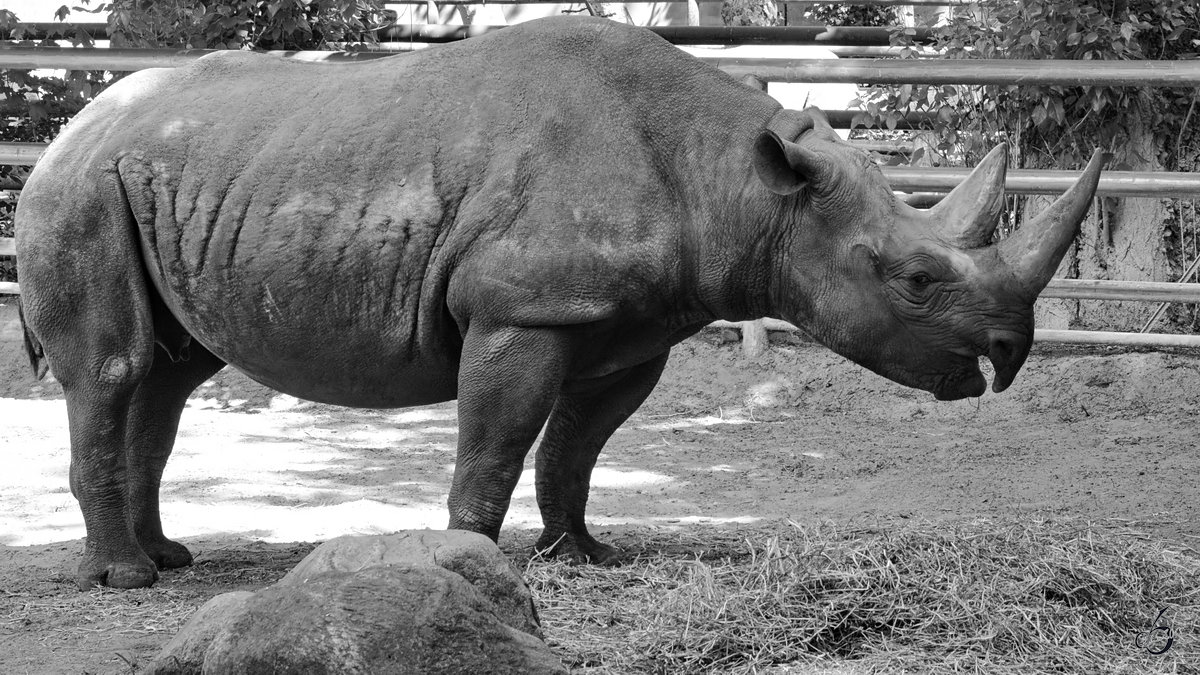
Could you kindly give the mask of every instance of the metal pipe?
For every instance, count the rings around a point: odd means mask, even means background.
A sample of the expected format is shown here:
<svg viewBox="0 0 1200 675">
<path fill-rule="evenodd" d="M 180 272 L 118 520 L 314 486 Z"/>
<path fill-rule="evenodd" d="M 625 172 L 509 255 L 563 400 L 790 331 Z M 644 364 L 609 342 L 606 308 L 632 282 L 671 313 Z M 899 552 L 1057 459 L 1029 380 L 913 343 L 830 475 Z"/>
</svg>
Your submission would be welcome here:
<svg viewBox="0 0 1200 675">
<path fill-rule="evenodd" d="M 1195 303 L 1200 302 L 1200 284 L 1165 282 L 1069 279 L 1052 279 L 1040 296 L 1049 298 L 1166 302 L 1176 302 Z"/>
<path fill-rule="evenodd" d="M 819 43 L 815 43 L 831 53 L 844 58 L 899 58 L 905 49 L 916 52 L 916 58 L 930 58 L 939 57 L 941 53 L 928 47 L 907 48 L 887 46 L 853 46 Z M 438 43 L 413 41 L 411 42 L 381 42 L 364 45 L 354 44 L 354 48 L 364 51 L 376 52 L 397 53 L 416 51 L 430 47 Z M 352 45 L 344 42 L 334 42 L 328 44 L 332 49 L 339 50 L 349 49 Z"/>
<path fill-rule="evenodd" d="M 1034 342 L 1049 343 L 1087 344 L 1151 347 L 1171 347 L 1200 348 L 1200 335 L 1133 333 L 1100 331 L 1062 330 L 1036 329 L 1034 338 Z M 762 324 L 766 330 L 783 330 L 796 333 L 799 329 L 789 323 L 773 319 L 763 319 Z M 19 294 L 19 284 L 12 282 L 0 282 L 0 294 Z M 723 328 L 741 328 L 741 323 L 718 321 L 709 326 Z"/>
<path fill-rule="evenodd" d="M 1168 307 L 1169 302 L 1162 301 L 1151 316 L 1142 327 L 1140 332 L 1144 333 L 1148 333 L 1153 324 L 1158 320 Z M 1191 276 L 1200 268 L 1200 256 L 1191 263 L 1187 270 L 1177 279 L 1175 283 L 1180 284 L 1186 283 Z"/>
<path fill-rule="evenodd" d="M 801 44 L 886 47 L 891 45 L 891 29 L 884 27 L 846 26 L 695 26 L 674 25 L 644 27 L 672 43 L 679 45 Z M 411 26 L 397 24 L 376 30 L 376 36 L 381 43 L 417 41 L 434 43 L 456 41 L 497 31 L 508 26 L 473 25 L 469 26 L 421 25 Z M 919 43 L 929 42 L 933 32 L 927 28 L 921 27 L 915 29 L 912 39 Z"/>
<path fill-rule="evenodd" d="M 1200 303 L 1200 284 L 1192 284 L 1156 282 L 1064 279 L 1053 279 L 1039 296 L 1050 298 L 1135 301 Z M 15 256 L 15 240 L 11 237 L 0 237 L 0 256 Z M 764 318 L 771 330 L 781 330 L 786 328 L 776 327 L 772 328 L 770 322 L 778 320 Z M 779 325 L 791 325 L 780 322 Z"/>
<path fill-rule="evenodd" d="M 26 69 L 102 70 L 124 72 L 160 67 L 167 68 L 184 66 L 205 55 L 219 50 L 197 49 L 186 50 L 164 49 L 63 48 L 59 47 L 16 47 L 0 45 L 0 68 Z M 299 60 L 340 62 L 369 60 L 393 55 L 385 52 L 278 51 L 267 52 Z"/>
<path fill-rule="evenodd" d="M 74 23 L 54 21 L 48 22 L 20 22 L 10 31 L 10 35 L 21 31 L 21 40 L 68 39 L 80 30 L 96 40 L 108 40 L 107 23 L 99 22 L 84 22 Z M 17 39 L 7 36 L 2 39 Z"/>
<path fill-rule="evenodd" d="M 745 59 L 752 66 L 756 64 L 764 70 L 759 77 L 768 81 L 811 83 L 840 83 L 901 84 L 907 83 L 954 84 L 1095 86 L 1129 86 L 1200 87 L 1200 60 L 1178 61 L 993 60 L 987 61 L 945 60 L 933 67 L 927 62 L 913 60 L 867 59 L 820 59 L 790 60 L 798 66 L 779 66 L 777 59 Z M 345 58 L 326 58 L 322 52 L 298 52 L 284 55 L 305 60 L 356 60 L 356 54 L 347 54 Z M 702 57 L 701 59 L 735 76 L 750 74 L 736 66 L 721 64 L 729 59 Z"/>
<path fill-rule="evenodd" d="M 1200 335 L 1176 334 L 1159 334 L 1100 331 L 1036 329 L 1034 335 L 1034 343 L 1086 344 L 1143 347 L 1173 347 L 1200 348 Z M 768 331 L 803 332 L 790 323 L 775 319 L 762 319 L 762 323 Z M 725 328 L 740 329 L 741 323 L 720 320 L 709 324 L 709 328 Z"/>
<path fill-rule="evenodd" d="M 914 147 L 913 143 L 872 141 L 864 140 L 850 140 L 849 143 L 858 148 L 868 152 L 874 152 L 882 154 L 900 154 L 906 155 L 914 153 Z"/>
<path fill-rule="evenodd" d="M 742 59 L 723 57 L 700 57 L 704 61 L 736 77 L 754 75 L 766 81 L 810 83 L 1045 85 L 1074 86 L 1082 85 L 1200 87 L 1200 60 L 1164 61 L 1000 60 L 942 60 L 934 67 L 924 60 L 900 59 Z M 0 68 L 23 69 L 55 68 L 59 69 L 128 71 L 154 67 L 172 67 L 184 65 L 214 50 L 124 49 L 83 49 L 48 47 L 7 47 L 0 47 Z M 273 51 L 268 53 L 309 61 L 360 61 L 389 56 L 379 52 Z"/>
<path fill-rule="evenodd" d="M 1200 195 L 1200 173 L 1168 172 L 1135 172 L 1111 171 L 1102 174 L 1096 194 L 1103 196 L 1128 197 L 1183 197 Z M 902 192 L 948 192 L 958 185 L 970 172 L 969 168 L 893 167 L 881 167 L 893 189 Z M 1066 191 L 1079 178 L 1079 171 L 1012 169 L 1007 172 L 1005 190 L 1015 194 L 1059 194 Z M 0 143 L 0 164 L 32 165 L 47 145 L 38 143 Z M 833 111 L 837 117 L 846 117 L 856 113 L 852 111 Z"/>
<path fill-rule="evenodd" d="M 824 115 L 833 127 L 838 129 L 869 128 L 873 126 L 864 123 L 870 119 L 864 110 L 823 110 Z M 934 114 L 923 112 L 910 112 L 903 115 L 896 121 L 895 130 L 929 129 L 936 118 Z"/>
<path fill-rule="evenodd" d="M 669 25 L 645 27 L 676 44 L 819 44 L 853 46 L 889 46 L 892 28 L 873 26 L 738 26 L 734 27 Z M 406 42 L 413 41 L 434 43 L 456 41 L 485 34 L 507 27 L 503 25 L 478 25 L 466 26 L 431 24 L 393 24 L 372 30 L 379 43 Z M 108 40 L 107 23 L 26 22 L 21 24 L 13 31 L 22 30 L 22 40 L 66 39 L 79 30 L 98 40 Z M 933 32 L 927 27 L 917 27 L 910 38 L 918 43 L 929 42 Z"/>
<path fill-rule="evenodd" d="M 1096 195 L 1122 197 L 1183 197 L 1200 195 L 1200 173 L 1176 172 L 1152 172 L 1104 171 Z M 948 192 L 964 180 L 971 170 L 967 168 L 894 167 L 881 167 L 894 190 L 905 192 Z M 1079 171 L 1012 169 L 1007 172 L 1005 190 L 1017 194 L 1062 194 L 1081 176 Z"/>
<path fill-rule="evenodd" d="M 775 26 L 771 27 L 753 26 L 721 27 L 715 26 L 661 26 L 647 28 L 675 45 L 739 45 L 743 44 L 856 46 L 861 47 L 869 46 L 884 47 L 891 45 L 889 28 L 853 26 Z M 917 28 L 913 37 L 918 43 L 929 42 L 932 34 L 929 28 Z"/>
<path fill-rule="evenodd" d="M 1184 61 L 1011 60 L 1005 59 L 983 60 L 940 60 L 935 67 L 923 60 L 867 59 L 761 59 L 705 58 L 707 62 L 736 77 L 752 74 L 770 82 L 816 83 L 933 84 L 1100 86 L 1156 86 L 1185 88 L 1200 86 L 1200 60 Z"/>
<path fill-rule="evenodd" d="M 1041 293 L 1039 297 L 1054 298 L 1141 301 L 1200 302 L 1200 284 L 1185 284 L 1161 282 L 1145 282 L 1071 279 L 1053 279 Z M 775 319 L 764 319 L 769 330 L 796 330 L 791 324 Z"/>
<path fill-rule="evenodd" d="M 1139 347 L 1171 347 L 1200 348 L 1200 335 L 1115 332 L 1111 331 L 1056 330 L 1048 329 L 1036 329 L 1034 337 L 1034 343 L 1087 344 Z"/>
<path fill-rule="evenodd" d="M 30 166 L 34 165 L 48 145 L 43 143 L 0 142 L 0 165 Z"/>
</svg>

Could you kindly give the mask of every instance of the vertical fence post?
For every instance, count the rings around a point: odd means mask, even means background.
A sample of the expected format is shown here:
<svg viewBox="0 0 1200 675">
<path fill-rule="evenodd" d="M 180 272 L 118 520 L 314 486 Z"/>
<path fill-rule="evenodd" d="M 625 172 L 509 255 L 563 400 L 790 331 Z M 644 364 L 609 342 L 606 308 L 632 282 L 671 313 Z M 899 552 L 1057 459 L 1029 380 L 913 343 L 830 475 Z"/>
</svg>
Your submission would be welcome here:
<svg viewBox="0 0 1200 675">
<path fill-rule="evenodd" d="M 762 320 L 740 322 L 739 326 L 742 336 L 742 346 L 743 356 L 747 358 L 754 358 L 762 354 L 766 349 L 769 343 L 768 332 Z"/>
<path fill-rule="evenodd" d="M 700 26 L 700 9 L 698 0 L 686 0 L 687 12 L 687 26 Z"/>
<path fill-rule="evenodd" d="M 769 343 L 768 332 L 762 320 L 740 322 L 738 326 L 742 337 L 742 349 L 744 358 L 755 358 L 762 354 L 766 349 Z M 765 92 L 767 91 L 767 83 L 753 75 L 742 78 L 742 82 L 748 86 L 755 87 Z"/>
</svg>

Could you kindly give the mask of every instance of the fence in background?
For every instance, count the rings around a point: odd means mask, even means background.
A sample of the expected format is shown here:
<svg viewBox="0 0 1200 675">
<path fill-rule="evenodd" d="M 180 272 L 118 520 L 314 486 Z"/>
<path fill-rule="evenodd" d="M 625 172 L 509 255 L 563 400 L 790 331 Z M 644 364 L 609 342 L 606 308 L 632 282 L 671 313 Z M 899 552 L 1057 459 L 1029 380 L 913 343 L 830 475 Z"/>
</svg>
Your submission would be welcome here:
<svg viewBox="0 0 1200 675">
<path fill-rule="evenodd" d="M 753 75 L 764 81 L 807 83 L 909 84 L 1174 86 L 1200 88 L 1200 61 L 1056 61 L 1052 60 L 942 61 L 865 59 L 753 59 L 705 58 L 709 62 L 735 76 Z M 0 47 L 0 68 L 133 71 L 153 67 L 178 67 L 194 60 L 212 50 L 126 49 L 89 50 L 64 48 Z M 861 44 L 878 39 L 878 34 L 796 27 L 738 29 L 714 27 L 678 26 L 652 29 L 681 44 L 789 43 L 798 41 Z M 1200 302 L 1200 284 L 1055 279 L 1041 295 L 1053 298 L 1169 302 Z M 1135 197 L 1200 197 L 1200 174 L 1190 173 L 1105 171 L 1096 194 L 1100 196 Z M 1080 331 L 1037 331 L 1036 340 L 1052 342 L 1200 347 L 1200 336 Z M 904 192 L 948 192 L 969 173 L 969 169 L 883 167 L 894 189 Z M 1073 171 L 1011 170 L 1005 188 L 1016 194 L 1056 194 L 1065 190 L 1079 174 Z M 767 320 L 734 324 L 719 321 L 716 325 L 741 329 L 746 350 L 752 353 L 765 346 L 767 330 L 797 330 L 784 322 Z M 410 40 L 424 34 L 429 41 L 447 41 L 496 30 L 501 27 L 428 27 L 414 28 Z M 0 164 L 32 165 L 45 147 L 41 144 L 0 143 Z M 291 58 L 312 61 L 359 61 L 387 56 L 380 52 L 297 52 L 273 52 Z M 863 2 L 859 4 L 900 5 L 948 5 L 966 2 L 878 0 Z M 12 238 L 0 238 L 0 256 L 16 255 Z M 847 127 L 853 111 L 835 111 L 834 120 Z M 0 283 L 0 293 L 19 293 L 18 284 Z M 473 4 L 479 0 L 450 0 L 439 4 Z M 489 0 L 503 4 L 529 0 Z M 426 0 L 403 0 L 423 4 Z"/>
</svg>

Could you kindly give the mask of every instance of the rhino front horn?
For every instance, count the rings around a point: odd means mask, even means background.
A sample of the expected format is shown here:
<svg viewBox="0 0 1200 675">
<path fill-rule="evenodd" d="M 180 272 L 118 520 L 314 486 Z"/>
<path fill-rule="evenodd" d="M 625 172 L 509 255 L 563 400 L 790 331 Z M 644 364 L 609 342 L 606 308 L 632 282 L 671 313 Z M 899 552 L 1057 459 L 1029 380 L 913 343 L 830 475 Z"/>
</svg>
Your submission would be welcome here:
<svg viewBox="0 0 1200 675">
<path fill-rule="evenodd" d="M 1008 238 L 998 243 L 1000 256 L 1020 283 L 1022 294 L 1033 301 L 1053 276 L 1066 252 L 1078 233 L 1080 225 L 1087 212 L 1094 194 L 1104 162 L 1104 153 L 1098 150 L 1093 155 L 1082 175 L 1071 188 L 1058 198 L 1049 208 L 1034 219 L 1024 224 Z"/>
<path fill-rule="evenodd" d="M 929 212 L 936 222 L 940 237 L 950 244 L 966 249 L 978 248 L 988 245 L 998 224 L 1004 203 L 1004 191 L 1007 163 L 1007 146 L 1002 144 L 995 147 L 975 168 L 971 174 Z"/>
</svg>

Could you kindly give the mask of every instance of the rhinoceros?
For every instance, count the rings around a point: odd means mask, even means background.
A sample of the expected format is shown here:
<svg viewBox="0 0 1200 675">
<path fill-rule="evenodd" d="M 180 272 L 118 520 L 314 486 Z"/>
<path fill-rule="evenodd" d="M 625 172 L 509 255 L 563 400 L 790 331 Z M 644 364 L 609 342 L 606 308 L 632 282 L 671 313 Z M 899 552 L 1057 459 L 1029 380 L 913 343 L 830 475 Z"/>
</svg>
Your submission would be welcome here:
<svg viewBox="0 0 1200 675">
<path fill-rule="evenodd" d="M 112 86 L 78 114 L 49 148 L 28 180 L 14 218 L 27 347 L 35 368 L 50 366 L 66 393 L 73 488 L 88 531 L 77 579 L 80 586 L 142 587 L 192 559 L 187 548 L 163 535 L 158 489 L 188 393 L 227 364 L 280 391 L 313 401 L 382 409 L 458 400 L 458 451 L 448 502 L 449 526 L 497 537 L 525 456 L 544 426 L 536 463 L 537 499 L 545 526 L 537 545 L 577 558 L 607 563 L 620 553 L 590 536 L 584 520 L 591 471 L 606 440 L 643 402 L 660 377 L 672 346 L 717 319 L 785 318 L 836 352 L 888 378 L 946 399 L 980 396 L 986 388 L 978 357 L 990 357 L 997 393 L 1010 385 L 1027 356 L 1033 335 L 1032 305 L 1074 238 L 1097 183 L 1102 161 L 1094 157 L 1080 180 L 1042 214 L 999 243 L 991 241 L 1002 210 L 1006 152 L 998 147 L 937 207 L 920 211 L 898 200 L 870 156 L 838 138 L 820 112 L 791 110 L 645 30 L 600 19 L 550 18 L 425 51 L 359 63 L 314 63 L 240 51 L 208 55 L 183 68 L 143 70 Z"/>
</svg>

